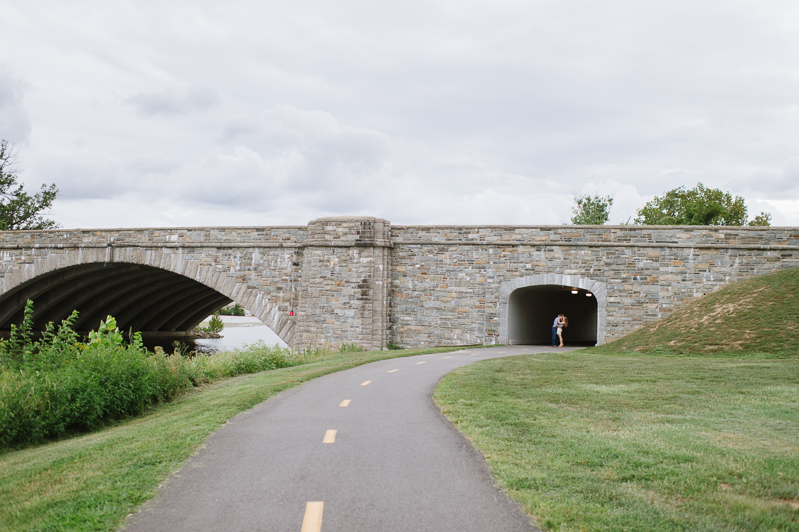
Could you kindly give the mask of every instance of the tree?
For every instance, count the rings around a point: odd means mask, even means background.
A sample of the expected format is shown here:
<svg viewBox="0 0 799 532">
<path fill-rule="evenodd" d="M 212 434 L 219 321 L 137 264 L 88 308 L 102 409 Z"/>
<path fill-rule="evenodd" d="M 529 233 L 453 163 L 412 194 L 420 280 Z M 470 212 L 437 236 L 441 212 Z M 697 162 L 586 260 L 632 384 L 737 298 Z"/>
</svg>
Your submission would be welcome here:
<svg viewBox="0 0 799 532">
<path fill-rule="evenodd" d="M 222 315 L 243 316 L 245 315 L 245 310 L 240 304 L 236 303 L 235 304 L 226 306 L 219 309 L 218 313 Z"/>
<path fill-rule="evenodd" d="M 575 225 L 603 225 L 609 220 L 609 210 L 613 203 L 613 198 L 610 196 L 602 197 L 598 195 L 585 195 L 575 198 L 576 205 L 572 208 L 574 216 L 571 219 L 571 223 Z"/>
<path fill-rule="evenodd" d="M 747 224 L 749 226 L 771 226 L 771 213 L 762 212 Z"/>
<path fill-rule="evenodd" d="M 5 140 L 0 140 L 0 230 L 43 229 L 55 228 L 59 226 L 55 221 L 46 219 L 42 216 L 42 212 L 50 207 L 57 196 L 58 190 L 55 184 L 48 186 L 42 184 L 41 191 L 31 196 L 24 190 L 24 185 L 17 183 L 17 176 L 14 171 L 14 166 L 16 162 L 16 154 L 11 144 Z"/>
<path fill-rule="evenodd" d="M 733 197 L 729 192 L 724 192 L 719 189 L 709 189 L 699 182 L 694 189 L 688 190 L 682 186 L 667 192 L 661 197 L 656 197 L 637 212 L 635 223 L 641 225 L 707 225 L 740 226 L 747 224 L 747 210 L 742 197 L 738 196 Z M 771 215 L 764 212 L 757 216 L 749 225 L 770 225 Z"/>
</svg>

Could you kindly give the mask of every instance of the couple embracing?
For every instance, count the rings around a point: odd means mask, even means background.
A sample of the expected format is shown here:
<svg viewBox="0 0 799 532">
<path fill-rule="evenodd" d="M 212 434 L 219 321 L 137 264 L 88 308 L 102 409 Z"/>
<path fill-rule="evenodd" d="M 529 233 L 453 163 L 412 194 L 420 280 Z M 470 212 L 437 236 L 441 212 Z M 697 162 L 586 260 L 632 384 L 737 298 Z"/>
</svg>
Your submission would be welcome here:
<svg viewBox="0 0 799 532">
<path fill-rule="evenodd" d="M 552 343 L 553 347 L 563 347 L 562 329 L 568 326 L 568 320 L 563 314 L 559 314 L 553 323 L 552 330 Z M 559 341 L 559 345 L 557 345 L 558 339 Z"/>
</svg>

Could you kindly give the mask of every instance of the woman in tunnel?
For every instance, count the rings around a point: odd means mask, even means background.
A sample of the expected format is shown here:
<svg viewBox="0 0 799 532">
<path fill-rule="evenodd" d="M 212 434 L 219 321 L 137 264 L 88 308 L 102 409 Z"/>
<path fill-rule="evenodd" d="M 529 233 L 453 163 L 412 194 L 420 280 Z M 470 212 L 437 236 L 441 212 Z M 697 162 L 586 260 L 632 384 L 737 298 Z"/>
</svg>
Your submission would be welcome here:
<svg viewBox="0 0 799 532">
<path fill-rule="evenodd" d="M 559 337 L 559 333 L 558 333 L 560 325 L 560 321 L 563 314 L 559 314 L 555 319 L 552 326 L 552 347 L 558 347 L 557 342 Z"/>
<path fill-rule="evenodd" d="M 568 326 L 568 318 L 561 314 L 560 314 L 557 321 L 558 325 L 557 330 L 557 335 L 560 341 L 560 345 L 557 347 L 564 347 L 562 335 L 562 329 Z"/>
</svg>

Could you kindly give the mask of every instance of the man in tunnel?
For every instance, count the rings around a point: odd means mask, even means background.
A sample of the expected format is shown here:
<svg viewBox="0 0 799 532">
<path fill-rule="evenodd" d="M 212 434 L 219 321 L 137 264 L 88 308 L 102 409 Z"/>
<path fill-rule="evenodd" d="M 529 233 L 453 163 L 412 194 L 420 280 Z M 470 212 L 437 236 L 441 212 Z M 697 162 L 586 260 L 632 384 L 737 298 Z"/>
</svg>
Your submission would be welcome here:
<svg viewBox="0 0 799 532">
<path fill-rule="evenodd" d="M 557 333 L 558 327 L 560 327 L 562 323 L 563 314 L 559 314 L 555 319 L 552 326 L 552 347 L 558 347 L 559 343 L 558 335 Z"/>
</svg>

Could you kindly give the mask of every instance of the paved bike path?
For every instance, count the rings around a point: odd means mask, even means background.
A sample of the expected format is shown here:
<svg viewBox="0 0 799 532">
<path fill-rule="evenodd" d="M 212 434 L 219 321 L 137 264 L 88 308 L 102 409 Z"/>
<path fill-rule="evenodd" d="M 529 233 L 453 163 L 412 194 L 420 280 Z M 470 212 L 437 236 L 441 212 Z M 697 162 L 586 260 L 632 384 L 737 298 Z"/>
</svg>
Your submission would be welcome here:
<svg viewBox="0 0 799 532">
<path fill-rule="evenodd" d="M 203 449 L 166 482 L 156 498 L 129 519 L 125 532 L 158 531 L 226 532 L 273 531 L 299 532 L 422 531 L 529 532 L 538 530 L 516 504 L 494 486 L 494 480 L 481 454 L 441 415 L 431 396 L 440 378 L 456 368 L 480 360 L 533 352 L 553 352 L 552 348 L 533 346 L 505 346 L 408 357 L 376 362 L 322 377 L 283 393 L 235 417 L 210 437 Z M 334 443 L 322 443 L 327 438 L 335 429 Z M 314 522 L 314 509 L 322 523 Z"/>
</svg>

